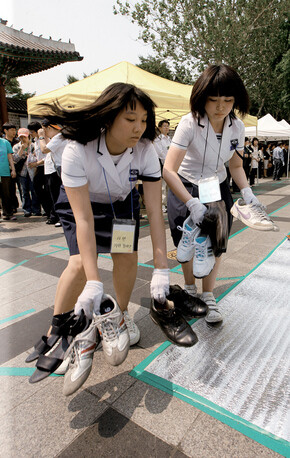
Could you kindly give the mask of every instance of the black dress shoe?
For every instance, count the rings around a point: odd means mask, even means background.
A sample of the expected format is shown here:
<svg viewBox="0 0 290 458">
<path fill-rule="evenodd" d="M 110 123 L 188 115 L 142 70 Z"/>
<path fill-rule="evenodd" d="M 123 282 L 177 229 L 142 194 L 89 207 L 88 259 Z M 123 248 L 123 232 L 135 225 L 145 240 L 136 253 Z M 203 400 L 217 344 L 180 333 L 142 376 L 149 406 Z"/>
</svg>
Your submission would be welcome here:
<svg viewBox="0 0 290 458">
<path fill-rule="evenodd" d="M 169 295 L 166 297 L 173 302 L 176 309 L 179 310 L 182 315 L 187 318 L 196 318 L 205 317 L 207 313 L 208 309 L 207 304 L 198 297 L 194 297 L 189 294 L 178 285 L 171 285 L 170 288 Z"/>
<path fill-rule="evenodd" d="M 170 304 L 167 299 L 165 304 L 161 304 L 152 298 L 151 303 L 150 310 L 150 314 L 153 322 L 159 326 L 169 341 L 179 346 L 190 347 L 197 343 L 198 339 L 196 335 L 190 326 L 178 310 L 173 307 L 173 303 Z"/>
</svg>

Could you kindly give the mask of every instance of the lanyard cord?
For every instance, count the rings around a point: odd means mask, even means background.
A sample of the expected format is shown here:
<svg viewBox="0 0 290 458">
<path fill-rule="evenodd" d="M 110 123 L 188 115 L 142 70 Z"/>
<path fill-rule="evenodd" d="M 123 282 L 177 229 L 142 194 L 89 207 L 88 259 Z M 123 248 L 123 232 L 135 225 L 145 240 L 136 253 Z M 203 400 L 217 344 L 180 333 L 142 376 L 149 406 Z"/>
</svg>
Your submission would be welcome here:
<svg viewBox="0 0 290 458">
<path fill-rule="evenodd" d="M 205 143 L 205 147 L 204 151 L 202 167 L 201 173 L 201 177 L 202 179 L 204 168 L 205 163 L 205 159 L 207 144 L 208 137 L 209 125 L 209 118 L 208 120 L 207 131 Z M 218 166 L 221 150 L 222 138 L 221 138 L 219 146 L 218 156 L 216 166 L 215 174 L 217 174 Z"/>
<path fill-rule="evenodd" d="M 105 170 L 103 167 L 103 171 L 106 184 L 110 201 L 111 206 L 114 218 L 115 219 L 116 219 L 116 215 L 114 209 L 113 203 L 112 201 L 110 192 L 106 176 Z M 130 184 L 131 192 L 130 190 L 131 197 L 131 214 L 132 220 L 134 219 L 133 216 L 133 204 L 132 187 L 132 183 L 130 179 L 129 178 Z M 130 167 L 130 177 L 131 175 L 131 165 Z"/>
</svg>

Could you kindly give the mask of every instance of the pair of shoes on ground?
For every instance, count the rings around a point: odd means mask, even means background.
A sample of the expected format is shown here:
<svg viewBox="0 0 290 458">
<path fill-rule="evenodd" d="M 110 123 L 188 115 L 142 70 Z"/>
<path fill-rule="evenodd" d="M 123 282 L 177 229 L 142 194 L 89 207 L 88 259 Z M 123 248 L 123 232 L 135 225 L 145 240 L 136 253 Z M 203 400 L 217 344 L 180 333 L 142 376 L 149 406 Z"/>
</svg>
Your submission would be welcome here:
<svg viewBox="0 0 290 458">
<path fill-rule="evenodd" d="M 232 207 L 230 211 L 233 216 L 241 221 L 246 225 L 251 228 L 258 230 L 265 231 L 277 231 L 279 230 L 278 226 L 274 223 L 266 212 L 266 208 L 260 203 L 256 204 L 246 204 L 242 198 L 239 198 Z"/>
<path fill-rule="evenodd" d="M 203 292 L 200 297 L 200 300 L 207 305 L 207 312 L 205 318 L 206 323 L 211 326 L 221 326 L 223 319 L 221 312 L 218 307 L 214 296 L 212 292 Z M 186 292 L 191 296 L 198 297 L 196 285 L 185 285 L 184 287 Z"/>
<path fill-rule="evenodd" d="M 87 379 L 91 371 L 94 353 L 97 346 L 101 339 L 105 360 L 111 365 L 115 366 L 119 365 L 126 359 L 130 346 L 134 345 L 140 340 L 140 332 L 137 326 L 130 317 L 127 311 L 122 312 L 119 307 L 116 301 L 109 295 L 104 294 L 100 308 L 100 313 L 93 316 L 93 320 L 88 330 L 76 336 L 66 355 L 67 369 L 65 373 L 63 391 L 64 395 L 69 396 L 79 389 Z"/>
<path fill-rule="evenodd" d="M 203 278 L 209 275 L 215 264 L 215 258 L 212 247 L 212 244 L 209 236 L 201 233 L 201 229 L 193 223 L 190 216 L 183 222 L 183 227 L 179 226 L 177 228 L 182 231 L 182 236 L 177 248 L 177 259 L 181 264 L 190 261 L 193 257 L 193 273 L 196 278 Z"/>
</svg>

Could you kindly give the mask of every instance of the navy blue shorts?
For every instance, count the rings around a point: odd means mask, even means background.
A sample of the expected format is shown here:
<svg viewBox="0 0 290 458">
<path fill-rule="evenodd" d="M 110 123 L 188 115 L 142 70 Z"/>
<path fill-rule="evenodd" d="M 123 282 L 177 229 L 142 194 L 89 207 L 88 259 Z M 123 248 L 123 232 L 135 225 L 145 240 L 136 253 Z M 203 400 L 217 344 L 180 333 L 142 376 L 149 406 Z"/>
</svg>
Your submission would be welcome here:
<svg viewBox="0 0 290 458">
<path fill-rule="evenodd" d="M 182 235 L 182 231 L 178 230 L 177 225 L 182 227 L 185 219 L 189 216 L 189 212 L 185 204 L 175 196 L 175 194 L 169 189 L 168 193 L 167 204 L 168 220 L 174 245 L 177 247 Z M 233 201 L 229 185 L 227 179 L 220 184 L 221 195 L 221 199 L 225 202 L 226 209 L 228 217 L 228 232 L 229 234 L 232 224 L 233 218 L 230 212 L 230 210 L 233 204 Z M 198 197 L 198 186 L 191 183 L 183 177 L 179 176 L 179 177 L 189 193 L 194 197 Z"/>
<path fill-rule="evenodd" d="M 94 225 L 97 249 L 97 253 L 109 253 L 111 248 L 112 228 L 112 220 L 114 219 L 111 204 L 104 204 L 95 202 L 91 202 L 94 219 Z M 71 255 L 79 254 L 79 251 L 76 234 L 76 225 L 73 213 L 63 186 L 61 186 L 59 197 L 55 207 L 63 228 L 70 254 Z M 134 244 L 134 250 L 137 251 L 138 247 L 138 243 L 140 223 L 140 214 L 139 193 L 134 187 L 132 191 L 133 205 L 133 215 L 136 222 L 136 226 Z M 113 203 L 114 210 L 117 218 L 127 219 L 131 219 L 131 195 L 130 193 L 124 201 L 117 201 Z"/>
</svg>

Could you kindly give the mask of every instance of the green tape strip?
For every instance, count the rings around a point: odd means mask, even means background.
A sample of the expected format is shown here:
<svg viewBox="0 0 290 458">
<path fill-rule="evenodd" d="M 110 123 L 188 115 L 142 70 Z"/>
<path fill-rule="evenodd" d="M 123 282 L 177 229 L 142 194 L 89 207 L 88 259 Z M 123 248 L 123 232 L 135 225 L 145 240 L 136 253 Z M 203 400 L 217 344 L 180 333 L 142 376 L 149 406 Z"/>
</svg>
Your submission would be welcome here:
<svg viewBox="0 0 290 458">
<path fill-rule="evenodd" d="M 26 315 L 32 313 L 36 311 L 34 308 L 28 310 L 17 314 L 0 320 L 0 325 L 2 324 L 13 320 Z"/>
<path fill-rule="evenodd" d="M 32 367 L 0 367 L 0 376 L 30 376 L 34 373 L 35 369 L 35 367 L 31 368 Z M 55 373 L 49 375 L 53 377 L 59 377 L 64 375 L 53 374 Z"/>
<path fill-rule="evenodd" d="M 28 262 L 28 260 L 24 260 L 16 264 L 12 267 L 0 273 L 0 277 L 1 276 L 5 274 L 8 273 L 18 267 L 24 264 L 24 263 Z"/>
<path fill-rule="evenodd" d="M 281 454 L 286 457 L 290 457 L 290 446 L 289 442 L 264 430 L 219 406 L 204 398 L 190 391 L 146 371 L 138 376 L 132 374 L 133 370 L 130 374 L 142 381 L 182 400 L 210 415 L 220 421 L 259 443 Z"/>
</svg>

